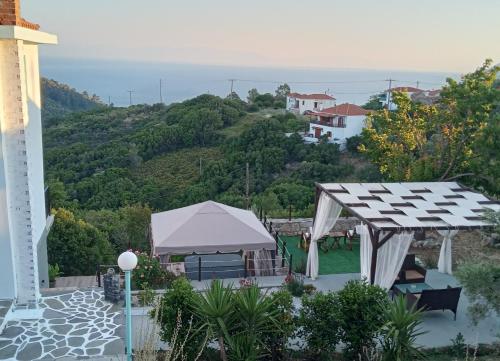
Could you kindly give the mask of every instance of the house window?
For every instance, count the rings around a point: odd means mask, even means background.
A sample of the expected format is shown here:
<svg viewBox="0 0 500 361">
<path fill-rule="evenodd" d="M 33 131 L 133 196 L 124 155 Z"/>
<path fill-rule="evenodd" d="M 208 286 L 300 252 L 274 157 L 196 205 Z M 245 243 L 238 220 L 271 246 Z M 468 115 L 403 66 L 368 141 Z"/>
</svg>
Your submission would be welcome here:
<svg viewBox="0 0 500 361">
<path fill-rule="evenodd" d="M 317 108 L 318 106 L 318 102 L 314 102 L 314 108 Z"/>
<path fill-rule="evenodd" d="M 303 105 L 305 105 L 305 101 L 303 99 L 302 104 Z"/>
<path fill-rule="evenodd" d="M 339 117 L 338 120 L 338 127 L 345 127 L 345 117 Z"/>
</svg>

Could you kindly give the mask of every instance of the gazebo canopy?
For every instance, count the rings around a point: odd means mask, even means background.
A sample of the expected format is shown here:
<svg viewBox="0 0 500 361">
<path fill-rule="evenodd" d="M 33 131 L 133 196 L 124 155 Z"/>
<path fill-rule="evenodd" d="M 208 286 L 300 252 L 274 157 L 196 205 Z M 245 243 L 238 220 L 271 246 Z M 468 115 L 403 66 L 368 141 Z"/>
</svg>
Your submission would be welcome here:
<svg viewBox="0 0 500 361">
<path fill-rule="evenodd" d="M 465 230 L 489 227 L 493 226 L 484 218 L 484 212 L 488 209 L 496 211 L 500 210 L 500 203 L 455 182 L 409 182 L 405 183 L 316 183 L 316 208 L 308 257 L 307 273 L 314 279 L 318 274 L 318 254 L 316 241 L 331 230 L 339 216 L 343 207 L 365 224 L 360 227 L 361 248 L 360 252 L 362 276 L 377 284 L 387 288 L 391 287 L 399 271 L 410 246 L 415 231 L 436 230 L 444 237 L 440 254 L 439 267 L 440 271 L 451 273 L 451 239 L 458 230 Z M 383 247 L 387 242 L 391 243 L 390 247 Z"/>
<path fill-rule="evenodd" d="M 274 239 L 256 217 L 253 212 L 232 207 L 211 201 L 201 203 L 165 212 L 152 214 L 151 226 L 154 251 L 155 255 L 172 254 L 186 254 L 197 253 L 236 252 L 242 250 L 276 250 L 276 244 Z"/>
<path fill-rule="evenodd" d="M 450 229 L 471 229 L 491 226 L 484 219 L 482 215 L 485 209 L 500 210 L 500 203 L 455 182 L 409 182 L 407 183 L 332 183 L 316 184 L 318 194 L 324 192 L 362 221 L 375 230 L 384 231 L 420 230 L 429 229 L 443 230 Z"/>
</svg>

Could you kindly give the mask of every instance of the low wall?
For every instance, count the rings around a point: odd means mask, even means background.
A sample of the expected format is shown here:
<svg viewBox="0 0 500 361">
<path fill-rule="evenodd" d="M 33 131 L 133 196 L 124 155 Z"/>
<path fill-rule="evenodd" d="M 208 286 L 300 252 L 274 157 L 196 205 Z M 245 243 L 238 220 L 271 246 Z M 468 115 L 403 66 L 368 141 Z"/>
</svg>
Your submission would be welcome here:
<svg viewBox="0 0 500 361">
<path fill-rule="evenodd" d="M 290 221 L 287 219 L 269 219 L 272 223 L 273 230 L 277 230 L 281 235 L 290 236 L 299 235 L 303 232 L 307 232 L 312 226 L 312 218 L 295 218 Z M 357 225 L 361 223 L 357 218 L 353 217 L 340 217 L 337 221 L 332 231 L 333 232 L 344 231 L 349 229 L 353 229 Z"/>
</svg>

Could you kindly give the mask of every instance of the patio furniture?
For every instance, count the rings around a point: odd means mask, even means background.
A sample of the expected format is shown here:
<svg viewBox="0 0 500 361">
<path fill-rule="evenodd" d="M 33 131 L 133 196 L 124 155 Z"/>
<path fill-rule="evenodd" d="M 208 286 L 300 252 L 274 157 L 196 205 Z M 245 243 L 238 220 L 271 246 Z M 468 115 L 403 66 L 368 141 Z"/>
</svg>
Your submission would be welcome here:
<svg viewBox="0 0 500 361">
<path fill-rule="evenodd" d="M 423 289 L 421 293 L 415 293 L 407 292 L 406 295 L 407 304 L 409 308 L 414 307 L 417 309 L 423 309 L 424 311 L 439 310 L 451 310 L 454 314 L 454 321 L 456 318 L 457 308 L 462 288 L 460 287 L 452 287 L 448 286 L 446 289 Z"/>
<path fill-rule="evenodd" d="M 413 283 L 421 283 L 425 282 L 426 273 L 426 269 L 416 264 L 415 254 L 407 254 L 404 261 L 400 271 L 394 283 L 396 284 Z"/>
<path fill-rule="evenodd" d="M 420 294 L 424 290 L 434 289 L 431 286 L 425 283 L 407 283 L 405 284 L 394 284 L 393 289 L 392 287 L 393 295 L 395 296 L 402 295 L 406 295 L 407 293 L 416 294 Z"/>
</svg>

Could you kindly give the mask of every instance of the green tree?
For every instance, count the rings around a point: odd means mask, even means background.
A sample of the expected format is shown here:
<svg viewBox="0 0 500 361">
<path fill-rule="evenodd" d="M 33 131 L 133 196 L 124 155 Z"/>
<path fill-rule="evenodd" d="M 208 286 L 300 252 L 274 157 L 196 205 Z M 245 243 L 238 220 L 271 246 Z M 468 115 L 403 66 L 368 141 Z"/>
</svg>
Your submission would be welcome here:
<svg viewBox="0 0 500 361">
<path fill-rule="evenodd" d="M 251 88 L 248 93 L 247 100 L 249 104 L 254 104 L 256 100 L 259 95 L 259 93 L 256 88 Z"/>
<path fill-rule="evenodd" d="M 371 110 L 381 110 L 383 109 L 383 105 L 381 101 L 381 97 L 385 95 L 383 92 L 382 94 L 378 94 L 370 96 L 369 100 L 362 106 L 364 109 Z"/>
<path fill-rule="evenodd" d="M 110 244 L 103 233 L 93 226 L 86 222 L 80 219 L 76 219 L 73 213 L 65 209 L 61 208 L 55 211 L 54 216 L 54 222 L 48 237 L 48 258 L 50 264 L 58 264 L 64 274 L 68 276 L 77 275 L 90 275 L 95 273 L 96 265 L 109 263 L 115 261 L 115 254 Z"/>
<path fill-rule="evenodd" d="M 499 185 L 495 178 L 498 174 L 499 117 L 500 91 L 493 85 L 499 68 L 491 66 L 491 61 L 487 60 L 482 66 L 472 73 L 464 75 L 460 81 L 447 78 L 447 85 L 442 88 L 440 102 L 431 106 L 414 103 L 402 94 L 394 93 L 393 97 L 397 107 L 396 111 L 379 111 L 369 117 L 369 126 L 363 132 L 363 144 L 359 147 L 372 161 L 378 165 L 381 173 L 390 180 L 398 181 L 454 180 L 463 178 L 465 182 L 482 187 L 494 193 L 500 191 Z"/>
<path fill-rule="evenodd" d="M 278 87 L 275 92 L 275 94 L 276 98 L 282 100 L 286 100 L 286 96 L 291 92 L 290 86 L 288 84 L 284 83 L 279 86 Z"/>
<path fill-rule="evenodd" d="M 500 315 L 500 263 L 493 261 L 470 261 L 459 266 L 455 274 L 457 278 L 463 286 L 468 297 L 470 304 L 468 310 L 469 315 L 475 324 L 492 314 Z"/>
</svg>

